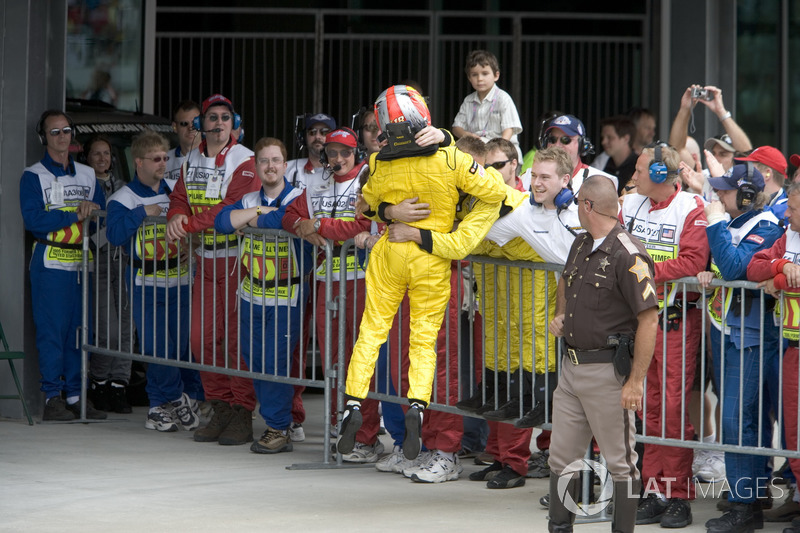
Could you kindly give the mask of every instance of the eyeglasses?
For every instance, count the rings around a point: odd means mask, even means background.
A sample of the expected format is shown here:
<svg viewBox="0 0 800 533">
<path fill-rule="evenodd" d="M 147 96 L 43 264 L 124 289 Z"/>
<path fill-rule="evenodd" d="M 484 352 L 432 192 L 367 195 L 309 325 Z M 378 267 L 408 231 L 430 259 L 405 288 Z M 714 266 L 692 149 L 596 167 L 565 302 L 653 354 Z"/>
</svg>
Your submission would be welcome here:
<svg viewBox="0 0 800 533">
<path fill-rule="evenodd" d="M 573 204 L 578 205 L 582 202 L 588 202 L 592 210 L 594 207 L 594 203 L 592 200 L 586 199 L 581 199 L 576 196 L 573 199 Z"/>
<path fill-rule="evenodd" d="M 49 135 L 53 137 L 57 137 L 58 135 L 63 133 L 65 135 L 71 135 L 72 131 L 72 128 L 68 126 L 60 129 L 56 128 L 52 129 L 49 131 Z"/>
<path fill-rule="evenodd" d="M 326 149 L 326 154 L 329 159 L 333 159 L 339 156 L 345 159 L 350 158 L 353 154 L 353 149 L 346 149 L 337 151 L 332 149 Z"/>
<path fill-rule="evenodd" d="M 177 124 L 181 127 L 187 128 L 185 127 L 187 127 L 191 129 L 194 129 L 193 122 L 181 121 Z"/>
<path fill-rule="evenodd" d="M 373 134 L 375 134 L 379 132 L 379 128 L 377 124 L 370 124 L 368 125 L 363 126 L 364 130 Z"/>
<path fill-rule="evenodd" d="M 511 162 L 513 160 L 509 159 L 504 161 L 499 161 L 486 165 L 487 167 L 491 167 L 497 170 L 500 170 L 505 167 L 505 165 Z"/>
<path fill-rule="evenodd" d="M 205 117 L 209 120 L 213 122 L 220 120 L 224 122 L 230 121 L 233 117 L 229 114 L 224 114 L 220 115 L 214 114 L 212 114 Z"/>
<path fill-rule="evenodd" d="M 548 136 L 546 139 L 548 145 L 555 144 L 559 142 L 563 145 L 568 145 L 572 142 L 572 138 L 568 136 L 554 137 L 556 136 Z"/>
<path fill-rule="evenodd" d="M 283 163 L 285 163 L 284 162 L 283 158 L 279 157 L 275 157 L 273 158 L 260 158 L 257 160 L 258 164 L 265 165 L 271 163 L 275 165 L 279 165 Z"/>
<path fill-rule="evenodd" d="M 327 135 L 331 130 L 327 128 L 318 129 L 314 128 L 315 129 L 309 129 L 307 130 L 307 134 L 312 137 L 317 135 L 318 134 L 322 136 L 327 136 Z"/>
<path fill-rule="evenodd" d="M 157 156 L 155 157 L 144 157 L 141 159 L 145 159 L 153 161 L 155 163 L 161 163 L 162 161 L 166 162 L 169 160 L 169 156 Z"/>
</svg>

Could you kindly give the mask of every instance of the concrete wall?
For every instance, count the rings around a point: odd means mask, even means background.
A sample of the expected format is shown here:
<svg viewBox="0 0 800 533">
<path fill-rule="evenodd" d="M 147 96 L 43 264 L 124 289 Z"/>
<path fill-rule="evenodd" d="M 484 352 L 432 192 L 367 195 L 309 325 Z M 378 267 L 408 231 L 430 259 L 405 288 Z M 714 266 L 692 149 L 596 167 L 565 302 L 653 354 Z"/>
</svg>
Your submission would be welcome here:
<svg viewBox="0 0 800 533">
<path fill-rule="evenodd" d="M 30 253 L 30 242 L 26 242 L 19 204 L 19 182 L 22 170 L 42 157 L 43 151 L 34 130 L 42 110 L 53 107 L 64 109 L 65 80 L 66 2 L 52 2 L 48 0 L 0 0 L 0 135 L 0 251 L 0 318 L 11 348 L 25 351 L 26 358 L 20 370 L 28 406 L 36 414 L 41 414 L 43 399 L 39 389 L 39 373 L 30 303 L 30 291 L 27 266 Z M 22 411 L 19 402 L 1 401 L 0 416 L 22 417 Z M 0 391 L 14 391 L 14 386 L 9 369 L 4 363 L 0 368 Z"/>
</svg>

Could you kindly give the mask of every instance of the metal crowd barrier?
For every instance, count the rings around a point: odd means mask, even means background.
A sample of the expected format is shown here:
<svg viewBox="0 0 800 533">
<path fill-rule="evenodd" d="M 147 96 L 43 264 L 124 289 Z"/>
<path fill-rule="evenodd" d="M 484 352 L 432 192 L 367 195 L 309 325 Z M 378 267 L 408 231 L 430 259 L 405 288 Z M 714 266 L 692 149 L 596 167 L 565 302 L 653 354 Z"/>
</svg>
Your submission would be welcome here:
<svg viewBox="0 0 800 533">
<path fill-rule="evenodd" d="M 458 409 L 454 403 L 470 395 L 478 382 L 476 373 L 486 359 L 488 346 L 494 353 L 495 380 L 510 379 L 527 353 L 544 352 L 545 364 L 551 364 L 550 354 L 561 360 L 560 346 L 533 323 L 530 345 L 515 337 L 513 331 L 522 332 L 532 320 L 528 310 L 549 293 L 562 266 L 469 255 L 466 261 L 453 263 L 455 293 L 445 317 L 443 343 L 440 336 L 438 363 L 430 409 L 459 415 L 477 416 Z M 340 283 L 335 294 L 332 269 L 324 271 L 324 284 L 314 283 L 315 259 L 309 286 L 309 304 L 303 311 L 300 339 L 308 339 L 303 369 L 309 369 L 309 376 L 293 371 L 291 376 L 253 372 L 252 357 L 263 356 L 263 349 L 251 344 L 251 360 L 227 359 L 225 351 L 211 353 L 212 364 L 202 363 L 205 353 L 186 355 L 175 360 L 157 359 L 160 364 L 322 389 L 325 397 L 323 466 L 342 462 L 331 450 L 331 437 L 334 433 L 328 410 L 335 395 L 339 414 L 342 410 L 347 361 L 357 335 L 364 294 L 363 282 L 356 283 L 349 296 L 347 283 Z M 682 429 L 679 438 L 667 437 L 664 423 L 655 428 L 647 424 L 637 440 L 644 443 L 792 458 L 800 458 L 800 449 L 789 449 L 768 439 L 767 429 L 776 425 L 775 435 L 783 435 L 783 372 L 778 364 L 777 402 L 770 400 L 765 380 L 758 381 L 758 425 L 765 427 L 755 446 L 742 443 L 742 430 L 740 426 L 737 444 L 703 443 L 705 419 L 710 415 L 701 401 L 699 440 Z M 97 343 L 97 330 L 112 325 L 112 317 L 96 315 L 100 299 L 122 298 L 119 287 L 115 295 L 109 287 L 97 287 L 92 296 L 88 266 L 96 271 L 102 258 L 110 269 L 113 254 L 96 254 L 90 259 L 90 251 L 97 246 L 84 236 L 83 300 L 83 386 L 86 390 L 89 352 L 151 363 L 155 361 L 146 348 L 136 344 L 132 333 L 128 346 Z M 409 334 L 402 326 L 406 311 L 401 305 L 369 394 L 371 399 L 405 405 L 403 378 L 405 365 L 402 347 Z M 685 305 L 681 311 L 682 322 L 674 333 L 682 335 L 682 379 L 686 376 L 687 348 L 685 322 L 691 305 L 700 307 L 701 335 L 697 369 L 704 377 L 709 369 L 711 334 L 721 334 L 709 324 L 707 308 L 709 296 L 702 290 L 690 305 L 690 294 L 697 294 L 697 279 L 690 276 L 665 285 L 665 292 L 674 283 Z M 337 259 L 344 266 L 349 256 L 359 269 L 366 269 L 369 253 L 355 248 L 352 240 L 335 246 L 330 242 L 314 252 L 314 258 L 325 258 L 327 266 Z M 225 338 L 233 328 L 239 336 L 238 310 L 226 306 L 222 317 L 212 313 L 212 324 L 201 323 L 203 330 L 223 322 Z M 764 362 L 764 323 L 771 319 L 769 298 L 759 289 L 759 297 L 750 301 L 761 308 L 759 362 Z M 246 229 L 247 235 L 275 245 L 296 238 L 280 230 Z M 722 287 L 723 294 L 756 289 L 755 282 L 714 280 L 711 287 Z M 225 288 L 233 291 L 245 274 L 238 260 L 234 269 L 225 276 Z M 523 294 L 528 279 L 534 280 L 537 270 L 549 273 L 543 283 L 533 281 L 530 296 L 513 302 L 508 294 Z M 191 280 L 193 271 L 201 266 L 187 241 L 178 246 L 188 256 Z M 117 327 L 133 328 L 133 320 L 124 321 L 123 314 L 133 315 L 130 304 L 116 317 Z M 517 390 L 507 389 L 505 397 L 495 398 L 495 409 L 516 394 L 523 395 L 522 379 Z M 320 298 L 324 298 L 325 322 L 320 326 L 315 310 Z M 483 328 L 504 332 L 505 338 L 483 338 Z M 203 289 L 189 284 L 189 301 L 198 289 L 205 306 L 209 305 Z M 687 412 L 691 390 L 681 390 L 682 411 Z M 281 355 L 290 368 L 294 348 L 286 346 Z M 127 259 L 115 263 L 120 279 L 124 279 Z M 160 217 L 147 217 L 145 227 L 166 221 Z M 547 403 L 545 429 L 550 429 L 549 398 L 544 398 Z M 741 297 L 740 320 L 744 321 L 746 299 Z M 189 330 L 185 334 L 191 338 L 192 309 L 189 304 Z M 553 318 L 545 305 L 544 325 Z M 777 361 L 783 356 L 785 342 L 780 342 Z M 720 383 L 720 402 L 724 408 L 724 385 Z M 481 323 L 486 315 L 494 317 L 489 325 Z M 155 230 L 150 232 L 153 247 L 157 246 Z M 335 348 L 338 358 L 334 365 L 331 348 Z M 662 327 L 668 327 L 666 314 L 662 315 Z M 706 381 L 701 379 L 701 392 L 706 392 Z M 489 399 L 483 382 L 483 401 Z M 647 413 L 647 391 L 642 413 Z M 289 247 L 290 262 L 295 248 Z M 782 308 L 782 297 L 774 304 Z M 335 323 L 338 340 L 333 341 Z M 666 345 L 655 348 L 666 353 Z M 544 334 L 543 340 L 537 340 L 537 333 Z M 223 248 L 236 245 L 230 240 Z M 99 223 L 106 214 L 99 212 Z M 319 338 L 318 327 L 325 333 Z"/>
</svg>

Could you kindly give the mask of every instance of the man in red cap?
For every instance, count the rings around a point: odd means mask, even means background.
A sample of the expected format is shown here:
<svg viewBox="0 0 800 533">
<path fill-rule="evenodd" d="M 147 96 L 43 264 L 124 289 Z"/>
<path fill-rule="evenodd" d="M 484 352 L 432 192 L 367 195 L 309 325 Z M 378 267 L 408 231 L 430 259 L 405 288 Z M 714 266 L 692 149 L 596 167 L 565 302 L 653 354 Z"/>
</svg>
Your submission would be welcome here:
<svg viewBox="0 0 800 533">
<path fill-rule="evenodd" d="M 764 192 L 768 194 L 769 199 L 764 209 L 772 212 L 779 221 L 784 220 L 788 197 L 783 187 L 786 179 L 787 161 L 783 154 L 777 149 L 771 146 L 761 146 L 752 151 L 747 157 L 737 158 L 738 161 L 752 161 L 756 169 L 760 171 L 763 176 L 765 184 Z"/>
<path fill-rule="evenodd" d="M 327 238 L 334 241 L 334 258 L 340 257 L 340 244 L 364 231 L 370 232 L 371 221 L 362 216 L 356 217 L 355 206 L 360 189 L 359 177 L 367 171 L 365 155 L 359 148 L 356 134 L 350 128 L 338 128 L 327 134 L 321 156 L 324 171 L 306 175 L 305 189 L 299 198 L 288 207 L 282 222 L 284 229 L 320 247 L 324 246 Z M 354 342 L 353 333 L 358 329 L 365 302 L 364 262 L 352 252 L 347 257 L 344 267 L 335 259 L 332 265 L 334 297 L 338 297 L 341 283 L 346 283 L 347 314 L 334 318 L 331 324 L 331 362 L 338 361 L 338 317 L 346 321 L 345 357 L 349 361 Z M 376 400 L 369 400 L 363 405 L 365 423 L 356 436 L 356 444 L 353 450 L 343 455 L 344 461 L 362 463 L 375 463 L 384 446 L 378 441 L 379 419 Z M 325 281 L 328 267 L 322 251 L 321 261 L 314 274 L 319 285 L 316 312 L 316 332 L 324 357 L 325 319 L 326 314 Z"/>
<path fill-rule="evenodd" d="M 238 252 L 236 235 L 217 235 L 214 230 L 215 216 L 225 206 L 237 202 L 244 194 L 261 189 L 260 180 L 256 177 L 252 151 L 238 144 L 230 133 L 241 123 L 230 100 L 220 94 L 214 94 L 203 102 L 199 119 L 203 139 L 199 146 L 190 152 L 170 199 L 166 239 L 172 241 L 185 239 L 197 233 L 200 243 L 195 252 L 199 257 L 192 294 L 191 350 L 203 364 L 247 370 L 247 362 L 239 360 L 237 335 L 238 311 L 236 294 L 240 279 L 236 266 Z M 208 425 L 195 431 L 194 440 L 200 442 L 218 442 L 223 445 L 240 445 L 252 441 L 252 415 L 256 402 L 252 379 L 209 372 L 200 372 L 206 398 L 214 405 L 214 414 Z"/>
</svg>

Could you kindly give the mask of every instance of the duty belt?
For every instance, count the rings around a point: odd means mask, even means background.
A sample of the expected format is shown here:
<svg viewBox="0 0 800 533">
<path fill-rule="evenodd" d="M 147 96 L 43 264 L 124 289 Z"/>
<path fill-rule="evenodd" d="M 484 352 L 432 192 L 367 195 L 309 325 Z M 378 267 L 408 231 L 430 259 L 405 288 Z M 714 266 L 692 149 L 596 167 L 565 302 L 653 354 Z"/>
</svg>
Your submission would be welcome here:
<svg viewBox="0 0 800 533">
<path fill-rule="evenodd" d="M 564 342 L 563 347 L 565 352 L 569 358 L 573 365 L 605 363 L 612 363 L 616 351 L 616 347 L 607 347 L 585 350 L 574 349 Z"/>
<path fill-rule="evenodd" d="M 44 245 L 67 249 L 78 250 L 82 249 L 82 243 L 65 243 L 47 240 L 46 239 L 36 238 L 35 241 L 39 243 Z"/>
<path fill-rule="evenodd" d="M 253 278 L 250 280 L 253 285 L 256 285 L 266 289 L 276 288 L 282 286 L 296 285 L 300 283 L 303 279 L 302 277 L 291 277 L 293 278 L 277 280 L 273 279 L 268 280 L 264 280 L 257 278 Z"/>
<path fill-rule="evenodd" d="M 142 260 L 132 256 L 129 261 L 134 268 L 142 270 L 143 274 L 150 275 L 156 272 L 166 271 L 170 269 L 178 267 L 180 263 L 177 257 L 164 260 Z"/>
</svg>

